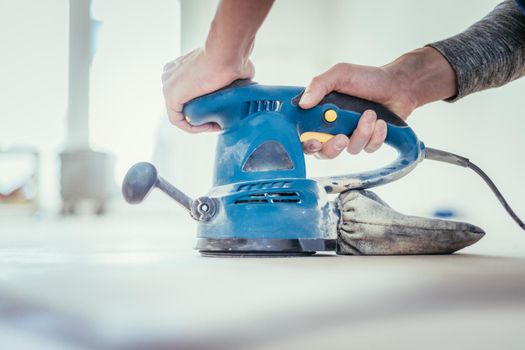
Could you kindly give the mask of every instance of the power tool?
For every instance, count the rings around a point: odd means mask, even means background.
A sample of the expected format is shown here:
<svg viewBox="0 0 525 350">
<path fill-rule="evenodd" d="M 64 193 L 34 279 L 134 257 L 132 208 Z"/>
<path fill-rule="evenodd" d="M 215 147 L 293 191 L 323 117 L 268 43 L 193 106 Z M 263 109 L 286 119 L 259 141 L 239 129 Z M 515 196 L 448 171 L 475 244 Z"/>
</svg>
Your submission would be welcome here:
<svg viewBox="0 0 525 350">
<path fill-rule="evenodd" d="M 204 255 L 269 255 L 308 255 L 316 252 L 337 250 L 337 232 L 340 213 L 336 202 L 329 200 L 328 195 L 355 189 L 363 189 L 385 184 L 403 177 L 425 158 L 443 161 L 467 167 L 472 167 L 468 159 L 449 153 L 425 147 L 405 121 L 382 105 L 370 101 L 336 92 L 329 93 L 317 106 L 310 109 L 303 109 L 297 105 L 305 89 L 301 87 L 259 85 L 249 80 L 239 80 L 227 87 L 184 104 L 183 112 L 192 126 L 212 122 L 216 123 L 223 129 L 219 135 L 216 149 L 213 186 L 205 196 L 193 200 L 158 175 L 154 165 L 145 162 L 134 165 L 128 172 L 123 183 L 122 192 L 128 203 L 140 203 L 153 187 L 157 187 L 181 204 L 198 223 L 196 248 Z M 313 138 L 324 142 L 338 134 L 350 135 L 356 127 L 362 113 L 370 108 L 388 125 L 385 143 L 397 150 L 398 156 L 392 163 L 378 169 L 361 173 L 311 179 L 306 176 L 305 162 L 301 142 Z M 510 209 L 498 191 L 499 200 Z"/>
</svg>

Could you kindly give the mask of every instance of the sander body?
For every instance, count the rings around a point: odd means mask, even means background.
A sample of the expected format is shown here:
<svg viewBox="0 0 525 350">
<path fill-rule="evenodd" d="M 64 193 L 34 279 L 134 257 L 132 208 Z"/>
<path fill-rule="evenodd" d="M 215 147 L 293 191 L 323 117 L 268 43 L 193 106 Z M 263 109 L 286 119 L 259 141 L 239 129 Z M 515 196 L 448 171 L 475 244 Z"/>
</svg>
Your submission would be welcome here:
<svg viewBox="0 0 525 350">
<path fill-rule="evenodd" d="M 408 173 L 424 156 L 424 145 L 404 121 L 381 105 L 355 97 L 333 92 L 325 97 L 318 106 L 307 110 L 299 107 L 298 102 L 305 88 L 282 86 L 264 86 L 245 80 L 240 80 L 225 88 L 193 100 L 184 105 L 184 114 L 193 126 L 211 122 L 217 123 L 222 129 L 217 141 L 214 171 L 213 186 L 204 197 L 192 200 L 157 175 L 155 168 L 150 163 L 137 163 L 127 174 L 123 187 L 124 197 L 131 203 L 140 202 L 155 185 L 182 204 L 199 223 L 196 248 L 203 254 L 252 255 L 295 255 L 312 254 L 318 251 L 335 251 L 337 247 L 337 231 L 339 212 L 335 201 L 330 201 L 328 195 L 352 189 L 364 189 L 394 181 Z M 338 134 L 350 135 L 356 127 L 362 112 L 372 108 L 387 124 L 387 143 L 398 151 L 397 159 L 385 167 L 368 172 L 313 179 L 307 178 L 305 163 L 301 142 L 312 137 L 323 142 Z"/>
</svg>

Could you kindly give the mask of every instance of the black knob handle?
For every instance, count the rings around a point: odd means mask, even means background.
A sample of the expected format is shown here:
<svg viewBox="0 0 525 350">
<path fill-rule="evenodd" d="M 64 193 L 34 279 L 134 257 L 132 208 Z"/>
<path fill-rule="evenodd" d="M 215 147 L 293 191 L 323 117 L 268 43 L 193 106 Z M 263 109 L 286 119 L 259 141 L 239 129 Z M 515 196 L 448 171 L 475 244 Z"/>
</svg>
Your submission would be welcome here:
<svg viewBox="0 0 525 350">
<path fill-rule="evenodd" d="M 141 162 L 132 166 L 128 171 L 124 179 L 122 186 L 122 193 L 126 201 L 131 204 L 137 204 L 143 201 L 144 199 L 155 186 L 158 180 L 158 174 L 155 166 L 150 163 L 145 162 Z"/>
<path fill-rule="evenodd" d="M 125 199 L 128 203 L 135 204 L 142 202 L 144 199 L 155 186 L 173 199 L 187 210 L 191 214 L 194 219 L 201 221 L 208 221 L 216 214 L 216 208 L 215 201 L 207 197 L 202 197 L 195 201 L 157 174 L 158 173 L 154 165 L 146 162 L 142 162 L 134 165 L 129 169 L 124 179 L 122 186 L 122 192 Z"/>
</svg>

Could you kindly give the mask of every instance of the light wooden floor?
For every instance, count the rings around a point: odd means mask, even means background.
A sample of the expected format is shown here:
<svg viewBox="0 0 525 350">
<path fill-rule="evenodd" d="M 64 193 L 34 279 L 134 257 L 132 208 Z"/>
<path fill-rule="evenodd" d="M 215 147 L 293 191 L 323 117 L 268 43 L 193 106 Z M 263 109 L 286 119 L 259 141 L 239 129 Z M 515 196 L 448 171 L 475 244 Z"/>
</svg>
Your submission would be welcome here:
<svg viewBox="0 0 525 350">
<path fill-rule="evenodd" d="M 33 219 L 2 218 L 0 227 L 0 349 L 319 349 L 363 348 L 370 349 L 523 349 L 525 317 L 525 235 L 503 216 L 500 225 L 505 233 L 489 232 L 479 244 L 454 255 L 444 256 L 346 257 L 329 255 L 304 258 L 256 259 L 205 258 L 192 251 L 194 227 L 190 219 L 174 210 L 173 216 L 134 212 L 101 218 Z"/>
</svg>

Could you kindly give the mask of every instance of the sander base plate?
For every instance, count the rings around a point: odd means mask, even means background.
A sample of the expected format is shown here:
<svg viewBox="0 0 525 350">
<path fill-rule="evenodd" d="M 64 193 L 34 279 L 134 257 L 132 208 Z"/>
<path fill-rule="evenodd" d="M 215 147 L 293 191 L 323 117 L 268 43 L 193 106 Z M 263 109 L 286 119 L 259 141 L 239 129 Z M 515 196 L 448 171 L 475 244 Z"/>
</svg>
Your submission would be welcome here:
<svg viewBox="0 0 525 350">
<path fill-rule="evenodd" d="M 198 238 L 196 248 L 203 256 L 260 257 L 283 257 L 306 256 L 312 255 L 319 251 L 336 251 L 336 239 L 273 239 L 263 238 L 257 239 L 235 238 Z"/>
</svg>

